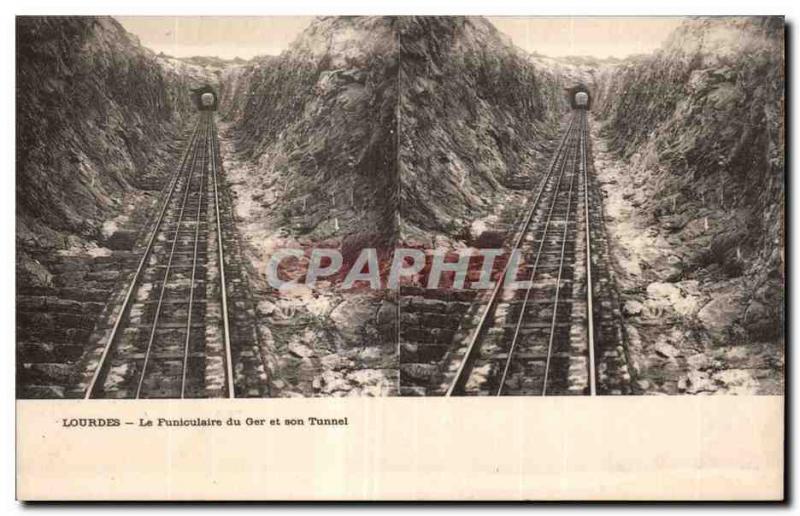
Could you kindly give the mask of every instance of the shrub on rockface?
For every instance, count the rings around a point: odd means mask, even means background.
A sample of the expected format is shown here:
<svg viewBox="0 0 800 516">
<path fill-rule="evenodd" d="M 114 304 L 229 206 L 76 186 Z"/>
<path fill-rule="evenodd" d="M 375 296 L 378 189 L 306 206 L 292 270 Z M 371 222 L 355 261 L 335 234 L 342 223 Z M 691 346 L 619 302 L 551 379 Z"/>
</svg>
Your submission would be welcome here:
<svg viewBox="0 0 800 516">
<path fill-rule="evenodd" d="M 613 148 L 636 167 L 650 171 L 655 194 L 641 208 L 648 211 L 660 225 L 681 237 L 690 249 L 689 274 L 709 274 L 713 277 L 747 277 L 751 304 L 774 307 L 765 317 L 771 321 L 771 337 L 780 331 L 783 265 L 784 106 L 783 27 L 781 18 L 705 18 L 687 20 L 654 56 L 640 57 L 616 68 L 603 85 L 602 111 Z"/>
</svg>

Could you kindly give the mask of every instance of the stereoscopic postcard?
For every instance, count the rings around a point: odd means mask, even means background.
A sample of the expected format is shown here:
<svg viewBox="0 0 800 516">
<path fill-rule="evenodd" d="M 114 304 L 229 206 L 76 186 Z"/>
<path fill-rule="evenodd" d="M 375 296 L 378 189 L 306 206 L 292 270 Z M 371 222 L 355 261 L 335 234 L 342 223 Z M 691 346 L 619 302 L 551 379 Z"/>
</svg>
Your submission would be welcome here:
<svg viewBox="0 0 800 516">
<path fill-rule="evenodd" d="M 784 498 L 785 274 L 785 52 L 784 17 L 589 17 L 335 16 L 331 17 L 21 16 L 16 19 L 16 315 L 17 497 L 24 500 L 777 500 Z"/>
</svg>

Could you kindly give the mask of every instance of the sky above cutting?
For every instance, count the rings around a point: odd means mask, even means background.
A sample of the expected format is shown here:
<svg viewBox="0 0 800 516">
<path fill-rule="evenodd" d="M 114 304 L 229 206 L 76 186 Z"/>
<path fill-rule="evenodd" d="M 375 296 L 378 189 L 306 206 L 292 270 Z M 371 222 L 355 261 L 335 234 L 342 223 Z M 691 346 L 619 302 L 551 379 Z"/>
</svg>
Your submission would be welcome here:
<svg viewBox="0 0 800 516">
<path fill-rule="evenodd" d="M 556 18 L 532 17 L 488 17 L 497 29 L 509 36 L 515 45 L 527 51 L 553 57 L 576 56 L 591 56 L 599 58 L 615 57 L 620 58 L 636 54 L 650 53 L 658 49 L 674 29 L 680 25 L 684 18 L 674 17 L 561 17 Z"/>
<path fill-rule="evenodd" d="M 247 59 L 260 55 L 278 55 L 309 25 L 313 17 L 297 16 L 247 17 L 243 16 L 231 17 L 210 16 L 206 17 L 144 16 L 115 16 L 125 29 L 139 38 L 142 45 L 156 52 L 162 52 L 175 57 L 214 56 L 226 59 L 240 58 Z"/>
<path fill-rule="evenodd" d="M 237 57 L 248 59 L 258 55 L 279 55 L 307 27 L 313 18 L 305 16 L 267 17 L 228 17 L 118 16 L 117 20 L 130 32 L 137 36 L 143 45 L 153 50 L 177 57 L 212 56 L 228 59 Z M 527 51 L 554 57 L 572 56 L 621 57 L 655 51 L 681 22 L 681 18 L 661 17 L 598 17 L 593 18 L 547 17 L 489 17 L 490 21 L 502 32 L 509 36 L 515 45 Z"/>
</svg>

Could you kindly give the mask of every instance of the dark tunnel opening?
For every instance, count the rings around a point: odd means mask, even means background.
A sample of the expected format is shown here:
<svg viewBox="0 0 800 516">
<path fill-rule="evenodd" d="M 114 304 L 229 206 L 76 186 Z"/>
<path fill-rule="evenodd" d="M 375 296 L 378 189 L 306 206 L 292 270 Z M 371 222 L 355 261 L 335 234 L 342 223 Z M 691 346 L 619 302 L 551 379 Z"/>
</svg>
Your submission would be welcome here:
<svg viewBox="0 0 800 516">
<path fill-rule="evenodd" d="M 588 87 L 583 84 L 579 84 L 565 90 L 572 109 L 583 109 L 590 110 L 592 105 L 593 97 Z M 578 96 L 579 93 L 583 93 L 586 95 L 585 100 L 585 106 L 581 101 L 582 96 Z"/>
<path fill-rule="evenodd" d="M 200 87 L 192 89 L 192 98 L 198 110 L 203 111 L 216 111 L 218 107 L 218 96 L 214 88 L 209 85 L 205 85 Z"/>
</svg>

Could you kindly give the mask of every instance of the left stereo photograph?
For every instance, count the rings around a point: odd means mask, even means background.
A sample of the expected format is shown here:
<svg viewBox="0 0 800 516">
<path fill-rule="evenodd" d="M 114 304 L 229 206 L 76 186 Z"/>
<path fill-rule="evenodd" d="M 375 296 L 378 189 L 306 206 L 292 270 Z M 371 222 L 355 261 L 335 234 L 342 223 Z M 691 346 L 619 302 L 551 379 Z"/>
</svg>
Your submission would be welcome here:
<svg viewBox="0 0 800 516">
<path fill-rule="evenodd" d="M 335 288 L 347 278 L 324 273 L 328 258 L 320 257 L 317 283 L 287 280 L 306 275 L 305 259 L 284 260 L 272 271 L 286 281 L 274 286 L 267 275 L 276 248 L 310 255 L 312 249 L 332 249 L 350 267 L 367 246 L 383 264 L 397 239 L 396 109 L 397 46 L 390 18 L 17 17 L 16 309 L 17 398 L 36 398 L 218 398 L 316 396 L 387 396 L 399 392 L 396 291 L 358 282 L 347 289 Z"/>
</svg>

